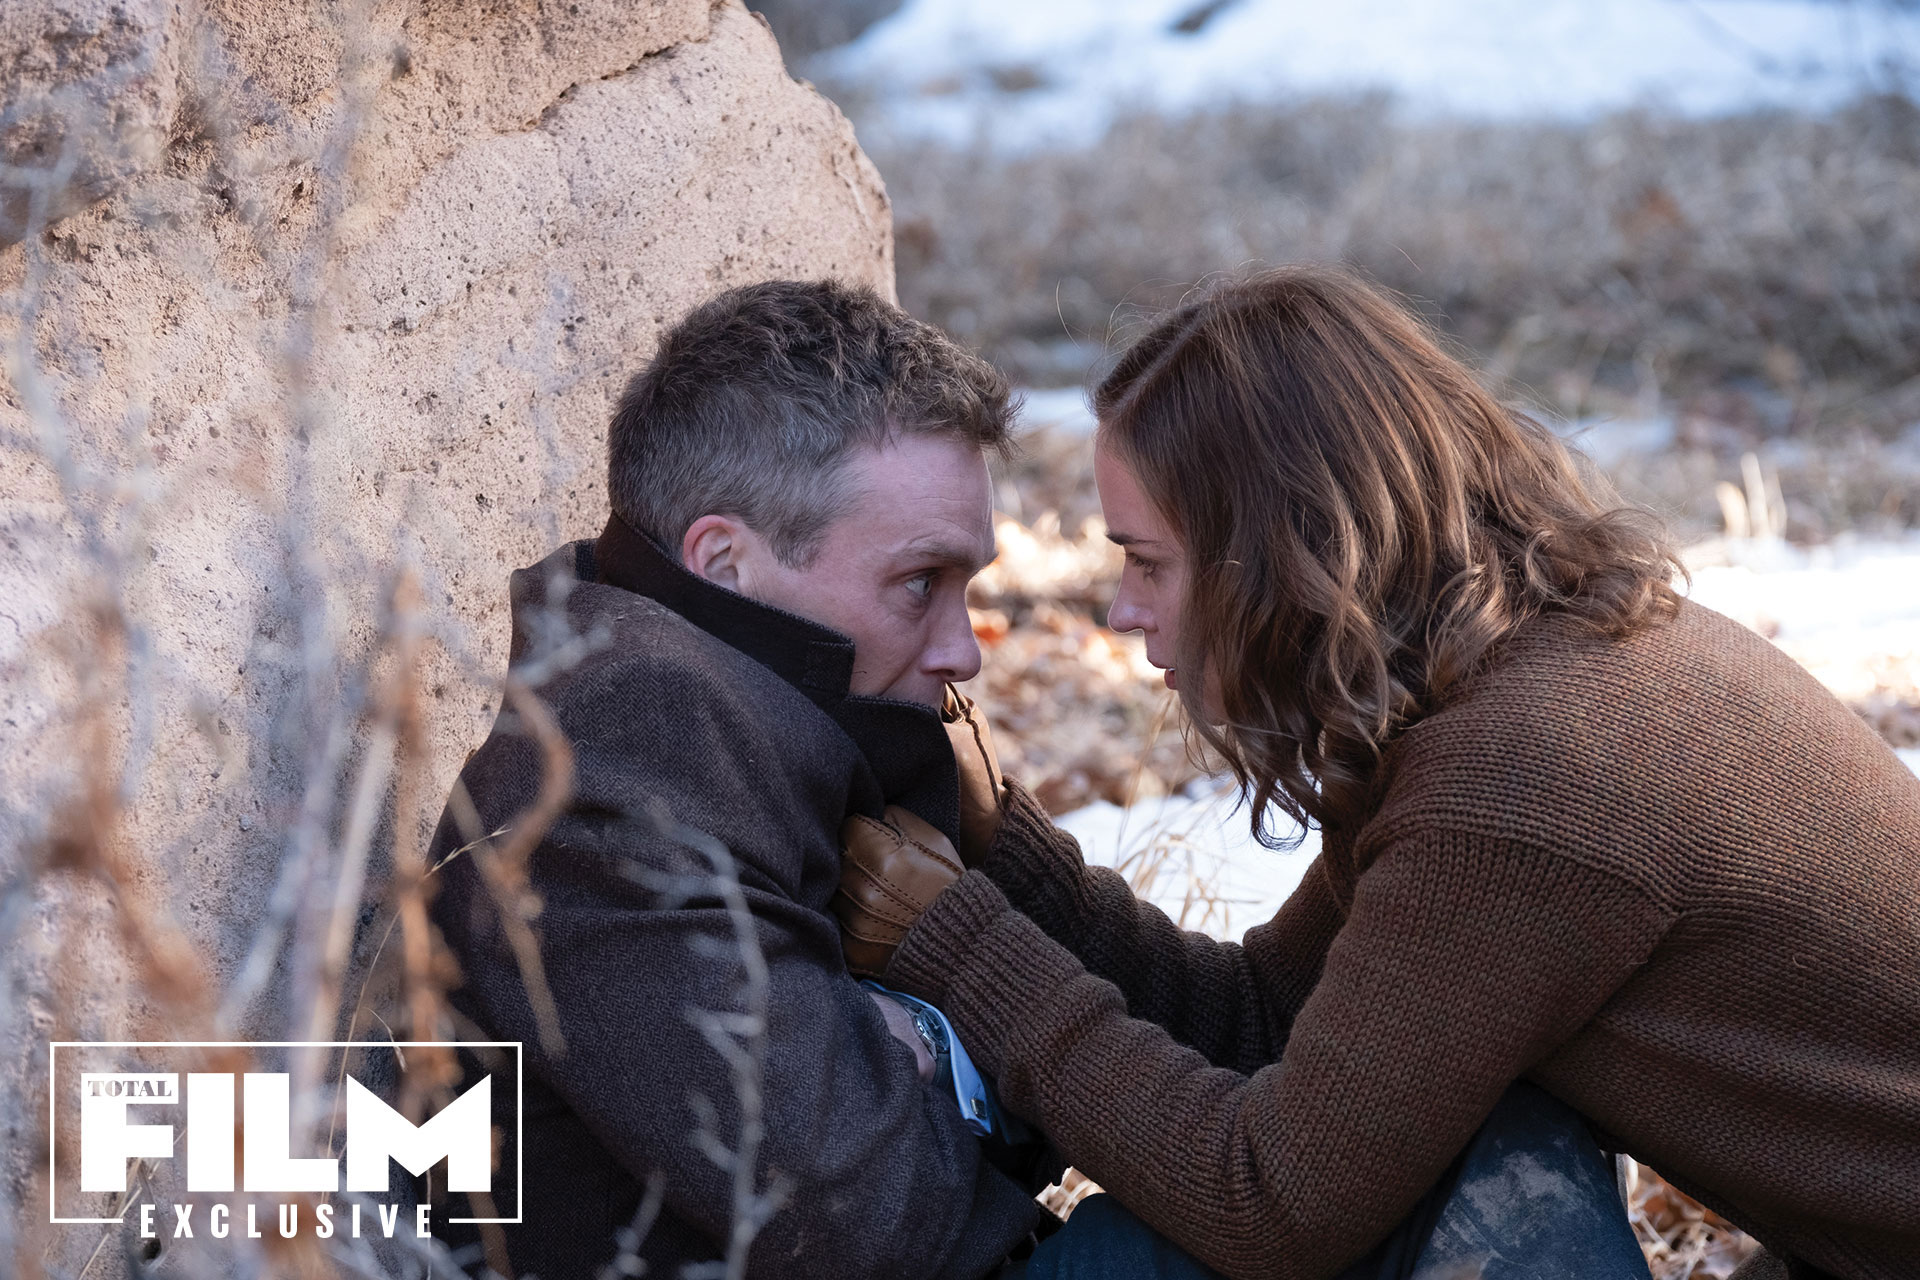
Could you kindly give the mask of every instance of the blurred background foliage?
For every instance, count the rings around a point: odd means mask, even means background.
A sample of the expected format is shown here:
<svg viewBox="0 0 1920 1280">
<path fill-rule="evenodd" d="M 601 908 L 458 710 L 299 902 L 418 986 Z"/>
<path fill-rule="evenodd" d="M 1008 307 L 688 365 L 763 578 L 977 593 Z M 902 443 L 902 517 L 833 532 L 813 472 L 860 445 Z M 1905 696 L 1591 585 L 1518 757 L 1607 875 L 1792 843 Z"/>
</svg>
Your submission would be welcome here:
<svg viewBox="0 0 1920 1280">
<path fill-rule="evenodd" d="M 1920 112 L 1915 102 L 1915 0 L 1654 6 L 1699 17 L 1701 45 L 1751 66 L 1752 95 L 1720 89 L 1719 109 L 1702 112 L 1622 91 L 1603 109 L 1529 113 L 1482 88 L 1488 110 L 1440 109 L 1389 84 L 1336 89 L 1223 72 L 1218 92 L 1154 98 L 1116 80 L 1104 101 L 1083 67 L 1059 69 L 1011 36 L 930 61 L 926 74 L 886 66 L 888 28 L 923 20 L 939 0 L 841 0 L 763 5 L 794 66 L 846 109 L 893 196 L 899 293 L 905 307 L 966 339 L 1029 388 L 1085 385 L 1146 317 L 1213 273 L 1293 259 L 1343 260 L 1403 294 L 1465 348 L 1506 395 L 1567 424 L 1631 423 L 1638 433 L 1622 448 L 1603 431 L 1588 444 L 1625 490 L 1699 538 L 1722 527 L 1715 487 L 1754 449 L 1782 479 L 1787 535 L 1801 541 L 1911 527 L 1920 515 Z M 1851 66 L 1814 75 L 1741 32 L 1740 15 L 1766 8 L 1824 10 L 1864 31 L 1841 42 Z M 1263 0 L 1168 2 L 1153 35 L 1126 31 L 1151 79 L 1158 45 L 1197 42 L 1237 15 L 1246 24 L 1277 7 Z M 1027 118 L 1063 108 L 1082 110 L 1082 127 L 1034 128 Z M 1633 57 L 1635 33 L 1626 28 L 1594 57 Z M 1082 57 L 1093 35 L 1053 36 L 1061 58 Z M 920 118 L 941 106 L 970 115 L 960 128 Z M 1053 23 L 1097 26 L 1064 6 Z"/>
</svg>

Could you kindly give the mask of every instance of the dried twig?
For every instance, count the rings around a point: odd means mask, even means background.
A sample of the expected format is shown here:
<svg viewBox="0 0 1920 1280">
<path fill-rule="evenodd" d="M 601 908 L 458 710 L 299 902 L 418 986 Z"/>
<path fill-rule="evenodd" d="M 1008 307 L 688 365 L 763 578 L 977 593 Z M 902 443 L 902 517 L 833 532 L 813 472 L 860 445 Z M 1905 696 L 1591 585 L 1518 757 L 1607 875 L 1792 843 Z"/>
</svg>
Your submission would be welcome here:
<svg viewBox="0 0 1920 1280">
<path fill-rule="evenodd" d="M 692 1140 L 731 1180 L 731 1222 L 724 1262 L 685 1267 L 686 1280 L 744 1280 L 752 1241 L 791 1192 L 787 1179 L 775 1171 L 759 1186 L 759 1150 L 765 1136 L 763 1085 L 770 981 L 753 916 L 740 883 L 731 850 L 712 836 L 678 822 L 662 810 L 648 816 L 664 836 L 700 854 L 708 862 L 708 873 L 675 875 L 631 863 L 622 865 L 624 874 L 658 892 L 669 909 L 697 896 L 716 893 L 725 904 L 732 935 L 730 948 L 722 940 L 703 936 L 695 941 L 709 944 L 712 959 L 732 958 L 742 967 L 741 1010 L 737 1013 L 690 1008 L 685 1015 L 726 1064 L 739 1110 L 738 1137 L 731 1148 L 720 1135 L 717 1111 L 702 1091 L 689 1093 L 699 1123 Z"/>
</svg>

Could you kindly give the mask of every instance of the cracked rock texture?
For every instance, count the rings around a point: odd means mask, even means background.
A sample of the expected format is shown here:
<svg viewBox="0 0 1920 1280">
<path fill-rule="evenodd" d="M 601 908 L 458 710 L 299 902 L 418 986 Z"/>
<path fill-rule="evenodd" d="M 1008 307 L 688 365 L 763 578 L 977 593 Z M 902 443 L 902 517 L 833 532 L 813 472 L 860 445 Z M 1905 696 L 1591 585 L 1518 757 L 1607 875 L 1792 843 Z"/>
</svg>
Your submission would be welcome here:
<svg viewBox="0 0 1920 1280">
<path fill-rule="evenodd" d="M 102 1229 L 45 1225 L 44 1083 L 49 1039 L 179 1037 L 184 1029 L 295 1033 L 284 960 L 253 1003 L 215 1018 L 263 918 L 304 803 L 330 805 L 302 896 L 332 893 L 351 782 L 365 755 L 369 721 L 347 715 L 348 741 L 336 764 L 324 764 L 329 725 L 382 674 L 377 645 L 399 566 L 412 565 L 423 602 L 422 692 L 432 770 L 417 808 L 430 819 L 460 762 L 490 726 L 507 655 L 507 574 L 602 521 L 604 426 L 618 390 L 680 313 L 726 286 L 764 278 L 838 276 L 893 293 L 889 201 L 840 112 L 788 73 L 767 25 L 735 0 L 6 0 L 0 16 L 0 373 L 0 907 L 7 985 L 0 999 L 0 1193 L 23 1234 L 0 1235 L 0 1255 L 50 1248 L 76 1272 Z M 184 994 L 157 994 L 96 867 L 116 864 L 120 898 L 192 944 Z M 367 875 L 377 902 L 393 819 L 384 818 Z"/>
</svg>

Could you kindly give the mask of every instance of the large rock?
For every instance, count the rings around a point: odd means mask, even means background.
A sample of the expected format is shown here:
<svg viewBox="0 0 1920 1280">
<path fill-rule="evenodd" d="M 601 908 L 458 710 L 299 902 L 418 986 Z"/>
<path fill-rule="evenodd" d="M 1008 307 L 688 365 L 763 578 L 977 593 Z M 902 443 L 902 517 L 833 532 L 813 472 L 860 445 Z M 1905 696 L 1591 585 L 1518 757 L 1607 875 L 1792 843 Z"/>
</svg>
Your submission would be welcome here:
<svg viewBox="0 0 1920 1280">
<path fill-rule="evenodd" d="M 736 0 L 417 0 L 412 5 L 239 0 L 11 0 L 0 8 L 0 342 L 11 355 L 0 402 L 0 853 L 5 857 L 0 946 L 11 972 L 0 1010 L 0 1158 L 5 1171 L 0 1271 L 46 1248 L 78 1269 L 102 1229 L 45 1225 L 45 1048 L 50 1039 L 303 1034 L 315 1015 L 288 1002 L 327 988 L 300 964 L 326 951 L 313 932 L 345 876 L 347 917 L 364 935 L 381 899 L 391 838 L 430 823 L 459 764 L 492 722 L 507 651 L 506 575 L 564 540 L 593 534 L 604 515 L 604 426 L 617 391 L 677 316 L 718 289 L 759 278 L 841 276 L 893 293 L 889 201 L 839 111 L 786 73 L 772 34 Z M 419 680 L 428 767 L 391 798 L 378 731 L 395 630 L 424 631 Z M 363 908 L 347 857 L 374 817 Z M 395 613 L 396 584 L 410 575 L 422 607 Z M 286 907 L 293 944 L 271 945 Z"/>
</svg>

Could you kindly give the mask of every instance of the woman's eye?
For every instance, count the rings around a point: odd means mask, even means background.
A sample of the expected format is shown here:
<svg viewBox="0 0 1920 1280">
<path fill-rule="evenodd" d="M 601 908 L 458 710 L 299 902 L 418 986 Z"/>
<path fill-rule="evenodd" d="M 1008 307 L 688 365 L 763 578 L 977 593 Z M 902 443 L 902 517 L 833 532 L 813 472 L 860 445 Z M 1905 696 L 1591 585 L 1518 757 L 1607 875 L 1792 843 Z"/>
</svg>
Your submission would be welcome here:
<svg viewBox="0 0 1920 1280">
<path fill-rule="evenodd" d="M 1157 565 L 1130 552 L 1127 556 L 1128 561 L 1141 572 L 1142 577 L 1150 580 L 1153 576 Z"/>
</svg>

